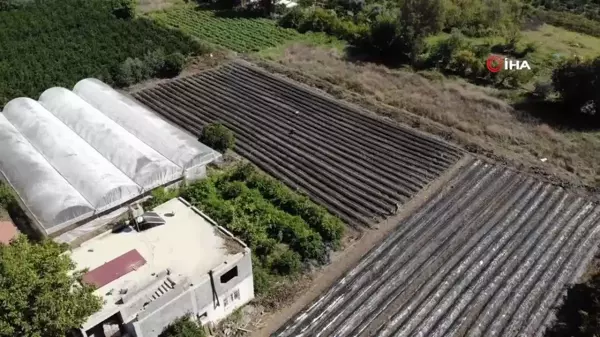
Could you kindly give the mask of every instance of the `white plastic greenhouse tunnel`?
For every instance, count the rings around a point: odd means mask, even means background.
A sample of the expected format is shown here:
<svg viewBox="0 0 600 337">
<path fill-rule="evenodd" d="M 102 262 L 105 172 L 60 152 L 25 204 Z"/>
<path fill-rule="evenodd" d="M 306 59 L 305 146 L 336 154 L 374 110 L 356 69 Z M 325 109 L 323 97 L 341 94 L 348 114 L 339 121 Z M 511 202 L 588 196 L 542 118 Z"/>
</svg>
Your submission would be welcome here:
<svg viewBox="0 0 600 337">
<path fill-rule="evenodd" d="M 23 97 L 14 99 L 7 103 L 0 116 L 0 170 L 5 181 L 13 187 L 22 205 L 32 219 L 37 231 L 44 235 L 53 236 L 82 225 L 103 214 L 123 206 L 161 186 L 167 186 L 183 179 L 195 179 L 204 175 L 207 164 L 219 158 L 220 154 L 198 141 L 192 136 L 161 118 L 145 106 L 96 79 L 85 79 L 76 84 L 73 91 L 57 87 L 46 90 L 37 101 Z"/>
</svg>

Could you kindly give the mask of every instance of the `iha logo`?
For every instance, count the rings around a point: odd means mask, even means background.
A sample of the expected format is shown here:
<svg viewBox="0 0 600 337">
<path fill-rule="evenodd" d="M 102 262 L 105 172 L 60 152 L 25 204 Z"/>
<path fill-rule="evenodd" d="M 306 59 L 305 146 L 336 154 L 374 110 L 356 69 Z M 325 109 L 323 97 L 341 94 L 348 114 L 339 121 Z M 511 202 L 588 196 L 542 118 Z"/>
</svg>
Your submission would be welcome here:
<svg viewBox="0 0 600 337">
<path fill-rule="evenodd" d="M 486 65 L 489 71 L 493 73 L 497 73 L 501 70 L 525 70 L 523 69 L 531 70 L 530 66 L 526 60 L 514 60 L 502 57 L 498 55 L 490 55 L 486 61 Z"/>
</svg>

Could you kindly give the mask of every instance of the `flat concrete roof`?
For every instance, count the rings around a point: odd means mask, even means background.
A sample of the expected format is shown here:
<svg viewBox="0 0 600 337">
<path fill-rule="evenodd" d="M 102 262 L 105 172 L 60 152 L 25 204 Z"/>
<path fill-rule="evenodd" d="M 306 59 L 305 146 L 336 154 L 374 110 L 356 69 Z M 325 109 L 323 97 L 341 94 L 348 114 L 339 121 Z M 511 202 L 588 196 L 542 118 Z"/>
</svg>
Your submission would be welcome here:
<svg viewBox="0 0 600 337">
<path fill-rule="evenodd" d="M 232 237 L 227 235 L 188 205 L 179 199 L 173 199 L 156 207 L 153 211 L 165 219 L 166 224 L 139 232 L 132 228 L 116 233 L 108 232 L 89 240 L 71 251 L 71 255 L 78 268 L 92 270 L 134 249 L 147 261 L 143 265 L 96 290 L 96 294 L 104 299 L 106 303 L 102 311 L 96 314 L 115 312 L 116 302 L 123 296 L 119 291 L 126 288 L 129 292 L 140 291 L 155 280 L 157 275 L 169 269 L 171 278 L 176 279 L 187 278 L 192 282 L 199 280 L 211 270 L 228 260 L 234 255 L 244 250 L 244 246 Z"/>
</svg>

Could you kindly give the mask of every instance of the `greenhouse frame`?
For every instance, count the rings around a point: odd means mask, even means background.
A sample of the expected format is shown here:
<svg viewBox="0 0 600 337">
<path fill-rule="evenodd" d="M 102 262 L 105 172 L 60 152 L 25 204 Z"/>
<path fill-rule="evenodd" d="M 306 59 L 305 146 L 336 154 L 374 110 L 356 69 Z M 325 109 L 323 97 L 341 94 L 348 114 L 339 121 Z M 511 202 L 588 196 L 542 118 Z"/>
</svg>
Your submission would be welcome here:
<svg viewBox="0 0 600 337">
<path fill-rule="evenodd" d="M 199 142 L 192 136 L 163 120 L 147 108 L 98 80 L 86 79 L 79 82 L 72 91 L 57 87 L 46 90 L 40 97 L 39 101 L 23 97 L 14 99 L 7 103 L 0 117 L 0 170 L 5 181 L 13 187 L 23 205 L 36 224 L 36 229 L 43 234 L 52 236 L 76 227 L 97 216 L 125 205 L 158 187 L 172 184 L 184 179 L 196 179 L 204 174 L 208 163 L 220 157 L 219 153 Z"/>
</svg>

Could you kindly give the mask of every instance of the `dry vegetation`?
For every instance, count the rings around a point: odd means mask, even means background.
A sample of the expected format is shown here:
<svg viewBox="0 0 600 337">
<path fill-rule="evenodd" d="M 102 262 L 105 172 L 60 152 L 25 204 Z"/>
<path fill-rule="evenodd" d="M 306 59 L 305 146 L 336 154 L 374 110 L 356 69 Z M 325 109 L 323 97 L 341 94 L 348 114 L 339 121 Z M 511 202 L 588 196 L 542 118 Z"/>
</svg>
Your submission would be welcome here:
<svg viewBox="0 0 600 337">
<path fill-rule="evenodd" d="M 270 55 L 270 61 L 257 61 L 268 69 L 317 87 L 333 95 L 364 106 L 371 110 L 427 132 L 436 134 L 461 145 L 473 152 L 507 162 L 527 171 L 541 173 L 558 182 L 577 186 L 583 184 L 588 187 L 598 187 L 600 178 L 597 174 L 600 170 L 600 133 L 561 131 L 542 123 L 515 109 L 501 98 L 497 91 L 472 85 L 465 82 L 447 79 L 435 73 L 415 73 L 411 71 L 395 70 L 372 64 L 363 64 L 346 61 L 338 49 L 327 49 L 301 44 L 289 46 L 280 56 Z"/>
</svg>

